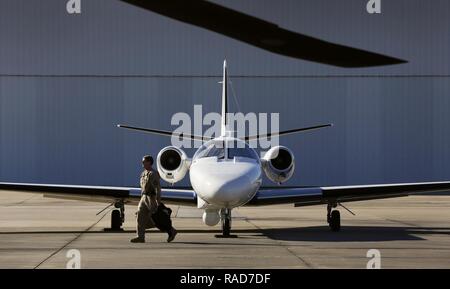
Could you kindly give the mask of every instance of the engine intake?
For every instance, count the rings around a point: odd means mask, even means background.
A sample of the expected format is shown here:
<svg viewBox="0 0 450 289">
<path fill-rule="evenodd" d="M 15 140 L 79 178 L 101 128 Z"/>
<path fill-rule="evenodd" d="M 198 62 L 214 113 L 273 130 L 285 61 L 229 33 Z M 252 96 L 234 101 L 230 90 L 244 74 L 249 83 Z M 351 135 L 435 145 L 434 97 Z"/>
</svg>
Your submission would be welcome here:
<svg viewBox="0 0 450 289">
<path fill-rule="evenodd" d="M 285 182 L 291 178 L 294 172 L 295 168 L 294 156 L 292 152 L 286 147 L 282 146 L 277 146 L 272 148 L 266 153 L 262 159 L 262 163 L 263 169 L 267 177 L 272 181 L 276 183 L 281 183 Z"/>
<path fill-rule="evenodd" d="M 157 165 L 158 171 L 162 179 L 165 181 L 173 184 L 183 179 L 187 172 L 189 168 L 189 160 L 186 155 L 184 151 L 179 148 L 173 146 L 169 146 L 162 149 L 159 153 L 157 157 Z"/>
</svg>

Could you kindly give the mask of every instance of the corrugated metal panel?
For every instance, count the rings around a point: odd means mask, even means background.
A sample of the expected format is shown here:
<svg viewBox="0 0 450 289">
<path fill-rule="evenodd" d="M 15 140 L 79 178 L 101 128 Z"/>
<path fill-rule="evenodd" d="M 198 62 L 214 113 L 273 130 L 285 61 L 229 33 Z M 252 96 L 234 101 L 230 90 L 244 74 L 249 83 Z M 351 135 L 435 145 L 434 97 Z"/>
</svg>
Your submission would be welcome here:
<svg viewBox="0 0 450 289">
<path fill-rule="evenodd" d="M 448 78 L 323 78 L 232 78 L 240 108 L 244 112 L 280 112 L 280 127 L 286 129 L 331 121 L 336 125 L 330 129 L 281 138 L 281 142 L 296 151 L 299 170 L 291 184 L 330 184 L 389 181 L 407 181 L 443 178 L 450 167 L 448 147 L 450 143 L 448 103 Z M 73 78 L 33 77 L 1 77 L 1 178 L 10 181 L 35 181 L 119 184 L 132 184 L 138 172 L 140 156 L 145 153 L 155 154 L 171 141 L 165 138 L 120 130 L 114 126 L 118 123 L 126 123 L 171 130 L 170 121 L 174 113 L 183 111 L 192 114 L 194 104 L 204 104 L 203 113 L 220 110 L 220 88 L 214 78 L 130 78 L 104 77 L 100 78 L 78 77 Z M 233 102 L 232 109 L 236 110 L 237 104 Z"/>
<path fill-rule="evenodd" d="M 185 111 L 192 114 L 194 104 L 203 104 L 203 112 L 220 111 L 220 88 L 218 84 L 223 57 L 227 57 L 239 105 L 232 103 L 232 110 L 240 108 L 244 112 L 281 112 L 281 129 L 329 122 L 336 123 L 331 129 L 282 138 L 281 142 L 297 152 L 298 171 L 289 184 L 294 185 L 369 183 L 447 179 L 450 171 L 449 95 L 450 5 L 447 0 L 437 0 L 430 3 L 418 0 L 383 1 L 383 15 L 367 15 L 363 0 L 329 1 L 266 0 L 214 1 L 279 24 L 289 29 L 345 44 L 376 51 L 410 60 L 408 64 L 383 68 L 347 70 L 292 59 L 267 52 L 228 38 L 114 1 L 107 0 L 83 1 L 83 14 L 77 16 L 65 14 L 65 1 L 55 0 L 35 1 L 7 0 L 0 3 L 0 180 L 7 181 L 118 185 L 134 185 L 139 171 L 139 159 L 145 153 L 156 155 L 160 148 L 170 143 L 169 139 L 119 130 L 114 124 L 125 123 L 171 130 L 170 120 L 173 113 Z"/>
</svg>

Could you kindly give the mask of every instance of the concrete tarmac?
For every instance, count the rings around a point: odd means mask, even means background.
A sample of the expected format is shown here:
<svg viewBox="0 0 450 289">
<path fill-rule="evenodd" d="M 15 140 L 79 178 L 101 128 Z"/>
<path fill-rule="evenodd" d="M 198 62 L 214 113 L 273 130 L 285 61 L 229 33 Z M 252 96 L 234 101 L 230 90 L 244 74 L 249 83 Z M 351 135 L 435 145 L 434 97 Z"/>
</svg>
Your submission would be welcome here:
<svg viewBox="0 0 450 289">
<path fill-rule="evenodd" d="M 207 227 L 202 222 L 200 209 L 172 206 L 175 226 L 179 233 L 174 243 L 166 243 L 167 235 L 152 229 L 147 234 L 147 242 L 143 244 L 133 244 L 128 241 L 135 235 L 135 206 L 127 206 L 123 233 L 102 232 L 104 228 L 109 226 L 110 218 L 108 211 L 95 215 L 107 205 L 102 204 L 44 198 L 39 194 L 0 191 L 0 268 L 66 268 L 69 250 L 78 249 L 81 255 L 81 268 L 366 268 L 368 260 L 367 251 L 376 248 L 380 253 L 381 268 L 450 268 L 450 196 L 420 196 L 352 203 L 346 204 L 357 216 L 352 215 L 341 208 L 342 229 L 339 233 L 330 232 L 326 222 L 326 206 L 295 208 L 291 205 L 286 205 L 254 208 L 246 207 L 233 210 L 233 232 L 239 238 L 219 239 L 214 237 L 221 227 Z"/>
</svg>

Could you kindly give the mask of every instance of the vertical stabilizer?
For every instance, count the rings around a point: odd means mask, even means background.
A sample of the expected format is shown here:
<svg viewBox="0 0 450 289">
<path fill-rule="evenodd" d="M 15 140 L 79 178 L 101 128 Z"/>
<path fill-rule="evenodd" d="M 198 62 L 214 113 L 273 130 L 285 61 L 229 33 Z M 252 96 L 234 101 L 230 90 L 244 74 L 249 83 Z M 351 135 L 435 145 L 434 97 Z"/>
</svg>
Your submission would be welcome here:
<svg viewBox="0 0 450 289">
<path fill-rule="evenodd" d="M 228 123 L 227 117 L 228 109 L 228 104 L 227 83 L 227 67 L 226 60 L 224 60 L 223 69 L 222 91 L 222 100 L 221 121 L 221 135 L 224 136 L 226 132 Z"/>
</svg>

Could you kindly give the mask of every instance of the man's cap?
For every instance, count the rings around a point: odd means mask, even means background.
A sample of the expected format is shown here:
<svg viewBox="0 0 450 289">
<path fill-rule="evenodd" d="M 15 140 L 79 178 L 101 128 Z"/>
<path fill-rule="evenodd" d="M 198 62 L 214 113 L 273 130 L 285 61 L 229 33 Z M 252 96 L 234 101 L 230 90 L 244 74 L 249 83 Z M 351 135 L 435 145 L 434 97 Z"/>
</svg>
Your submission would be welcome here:
<svg viewBox="0 0 450 289">
<path fill-rule="evenodd" d="M 149 155 L 145 155 L 144 157 L 143 155 L 142 162 L 147 161 L 148 161 L 153 164 L 153 157 Z"/>
</svg>

